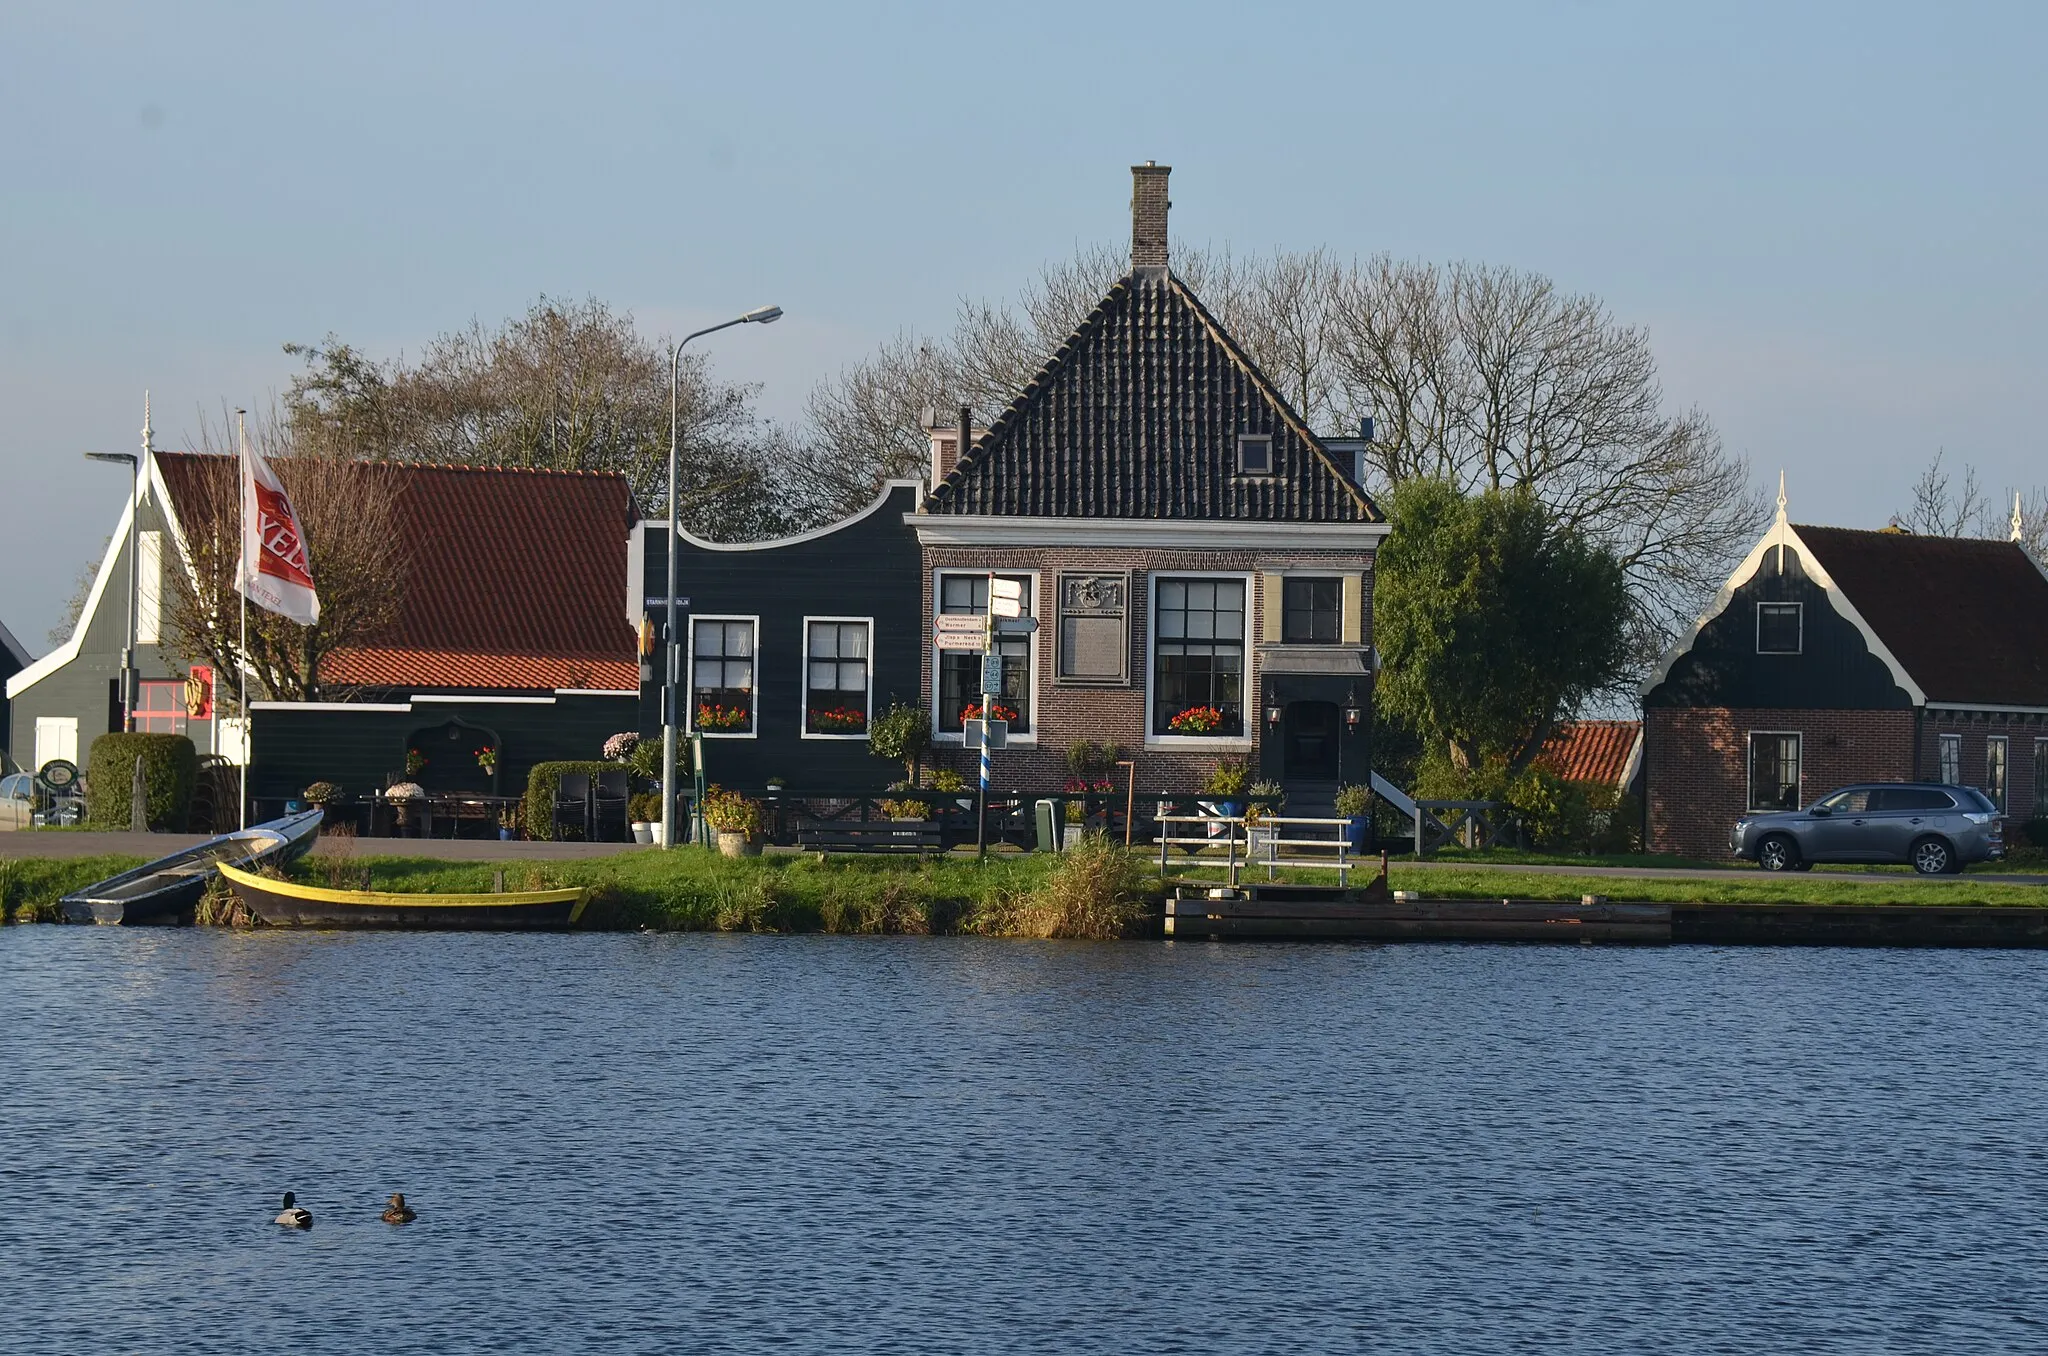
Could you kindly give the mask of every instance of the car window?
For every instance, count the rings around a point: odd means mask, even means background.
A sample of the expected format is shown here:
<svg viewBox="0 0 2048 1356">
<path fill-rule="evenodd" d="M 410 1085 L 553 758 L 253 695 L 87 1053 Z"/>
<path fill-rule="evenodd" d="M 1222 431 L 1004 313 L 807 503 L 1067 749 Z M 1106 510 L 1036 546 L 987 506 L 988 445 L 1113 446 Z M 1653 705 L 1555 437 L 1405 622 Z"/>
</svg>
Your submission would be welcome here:
<svg viewBox="0 0 2048 1356">
<path fill-rule="evenodd" d="M 14 774 L 0 780 L 0 798 L 15 799 L 28 799 L 27 777 L 21 774 Z"/>
<path fill-rule="evenodd" d="M 1868 789 L 1853 789 L 1838 792 L 1818 802 L 1814 808 L 1827 810 L 1832 814 L 1860 814 L 1866 812 L 1870 795 Z"/>
<path fill-rule="evenodd" d="M 1979 812 L 1996 812 L 1996 806 L 1989 798 L 1975 788 L 1959 787 L 1954 789 L 1958 798 L 1966 808 Z"/>
<path fill-rule="evenodd" d="M 1899 812 L 1916 811 L 1941 811 L 1955 808 L 1947 793 L 1931 789 L 1902 787 L 1885 790 L 1881 794 L 1883 805 L 1872 807 Z"/>
</svg>

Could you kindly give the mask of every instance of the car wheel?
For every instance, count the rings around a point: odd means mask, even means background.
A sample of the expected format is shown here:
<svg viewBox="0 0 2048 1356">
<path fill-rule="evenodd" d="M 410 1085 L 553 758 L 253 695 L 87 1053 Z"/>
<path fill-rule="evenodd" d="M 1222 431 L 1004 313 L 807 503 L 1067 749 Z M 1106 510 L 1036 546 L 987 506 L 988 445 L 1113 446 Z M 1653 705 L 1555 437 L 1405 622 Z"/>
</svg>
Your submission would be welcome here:
<svg viewBox="0 0 2048 1356">
<path fill-rule="evenodd" d="M 1757 860 L 1763 870 L 1775 872 L 1798 870 L 1801 858 L 1796 844 L 1788 835 L 1776 834 L 1766 838 L 1759 844 Z"/>
<path fill-rule="evenodd" d="M 1919 874 L 1926 875 L 1947 874 L 1957 869 L 1959 865 L 1955 852 L 1945 840 L 1935 837 L 1927 837 L 1914 842 L 1910 855 L 1913 867 Z"/>
</svg>

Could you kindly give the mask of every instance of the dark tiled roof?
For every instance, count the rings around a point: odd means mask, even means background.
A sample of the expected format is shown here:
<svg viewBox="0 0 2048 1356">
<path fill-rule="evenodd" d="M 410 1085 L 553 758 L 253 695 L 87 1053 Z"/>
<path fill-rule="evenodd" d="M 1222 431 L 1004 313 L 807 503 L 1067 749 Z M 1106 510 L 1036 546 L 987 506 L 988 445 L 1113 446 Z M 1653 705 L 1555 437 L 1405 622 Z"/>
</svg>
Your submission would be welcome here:
<svg viewBox="0 0 2048 1356">
<path fill-rule="evenodd" d="M 2006 542 L 1921 536 L 1907 533 L 1795 525 L 1796 534 L 1930 701 L 2048 707 L 2048 580 L 2019 545 Z"/>
<path fill-rule="evenodd" d="M 1583 720 L 1563 724 L 1547 739 L 1537 760 L 1565 780 L 1594 782 L 1610 786 L 1619 786 L 1639 736 L 1640 723 L 1636 721 L 1606 720 Z"/>
<path fill-rule="evenodd" d="M 612 474 L 395 464 L 384 468 L 397 477 L 399 514 L 412 558 L 399 619 L 360 659 L 341 651 L 326 662 L 329 681 L 386 685 L 498 687 L 638 686 L 633 634 L 625 619 L 627 548 L 633 512 L 625 479 Z M 220 471 L 195 454 L 157 453 L 166 484 L 186 523 L 202 477 Z M 611 676 L 604 682 L 533 681 L 567 673 L 572 668 Z M 319 574 L 318 535 L 311 543 L 316 587 Z M 495 656 L 499 672 L 478 662 Z"/>
<path fill-rule="evenodd" d="M 929 513 L 1298 522 L 1380 522 L 1382 515 L 1186 287 L 1165 271 L 1141 270 L 1118 282 L 926 502 Z M 1236 473 L 1236 438 L 1241 432 L 1273 435 L 1273 475 L 1247 478 Z"/>
</svg>

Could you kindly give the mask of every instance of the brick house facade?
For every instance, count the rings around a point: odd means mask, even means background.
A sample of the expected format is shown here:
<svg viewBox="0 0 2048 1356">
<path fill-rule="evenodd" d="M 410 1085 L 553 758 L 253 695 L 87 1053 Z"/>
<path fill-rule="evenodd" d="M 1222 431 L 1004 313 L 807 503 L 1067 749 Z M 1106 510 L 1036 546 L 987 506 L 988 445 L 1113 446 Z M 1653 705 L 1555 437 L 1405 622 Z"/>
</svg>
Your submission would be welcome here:
<svg viewBox="0 0 2048 1356">
<path fill-rule="evenodd" d="M 1730 826 L 1746 811 L 1804 806 L 1844 784 L 1865 781 L 1944 781 L 1983 789 L 2012 819 L 2048 815 L 2048 574 L 2017 543 L 1921 537 L 1895 530 L 1872 532 L 1789 524 L 1781 495 L 1777 520 L 1725 585 L 1708 614 L 1663 659 L 1643 688 L 1646 845 L 1652 851 L 1713 858 L 1727 854 Z"/>
</svg>

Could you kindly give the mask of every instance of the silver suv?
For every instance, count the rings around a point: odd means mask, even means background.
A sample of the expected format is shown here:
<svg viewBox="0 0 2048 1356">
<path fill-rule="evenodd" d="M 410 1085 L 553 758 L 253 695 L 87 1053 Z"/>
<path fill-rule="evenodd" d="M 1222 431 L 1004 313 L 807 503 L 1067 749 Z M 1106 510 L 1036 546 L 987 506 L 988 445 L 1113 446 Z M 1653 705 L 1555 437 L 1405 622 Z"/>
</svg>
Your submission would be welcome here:
<svg viewBox="0 0 2048 1356">
<path fill-rule="evenodd" d="M 1754 813 L 1736 821 L 1730 843 L 1736 857 L 1754 861 L 1768 871 L 1804 870 L 1814 863 L 1910 863 L 1919 873 L 1932 875 L 1960 871 L 1966 863 L 2003 858 L 2002 816 L 1990 800 L 1975 789 L 1955 785 L 1884 783 L 1846 787 L 1823 798 L 1805 810 Z"/>
</svg>

